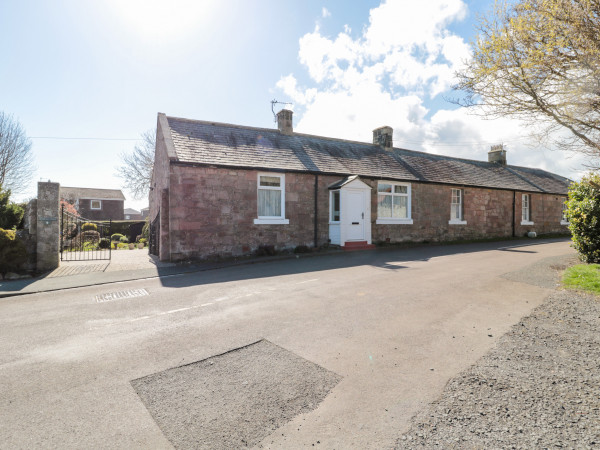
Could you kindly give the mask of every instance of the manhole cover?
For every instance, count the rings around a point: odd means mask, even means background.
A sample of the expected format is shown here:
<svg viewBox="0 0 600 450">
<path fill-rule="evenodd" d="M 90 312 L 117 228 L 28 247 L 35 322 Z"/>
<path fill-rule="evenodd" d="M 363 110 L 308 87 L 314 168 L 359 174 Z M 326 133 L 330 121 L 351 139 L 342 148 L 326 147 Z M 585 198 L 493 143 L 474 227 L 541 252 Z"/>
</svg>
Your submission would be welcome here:
<svg viewBox="0 0 600 450">
<path fill-rule="evenodd" d="M 158 425 L 166 436 L 176 448 L 228 449 L 254 445 L 299 414 L 314 410 L 340 380 L 340 376 L 265 340 L 261 341 L 200 361 L 134 380 L 131 383 Z"/>
<path fill-rule="evenodd" d="M 143 289 L 134 289 L 115 292 L 98 295 L 95 298 L 96 302 L 100 303 L 105 302 L 124 299 L 144 296 L 149 295 L 148 290 L 141 288 Z"/>
</svg>

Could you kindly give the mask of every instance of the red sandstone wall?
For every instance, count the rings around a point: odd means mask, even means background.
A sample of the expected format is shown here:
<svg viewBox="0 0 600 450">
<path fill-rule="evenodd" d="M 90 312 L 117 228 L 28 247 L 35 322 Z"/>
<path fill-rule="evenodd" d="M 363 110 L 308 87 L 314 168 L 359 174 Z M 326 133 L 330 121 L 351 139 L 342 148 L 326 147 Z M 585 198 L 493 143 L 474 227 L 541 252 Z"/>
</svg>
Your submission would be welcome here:
<svg viewBox="0 0 600 450">
<path fill-rule="evenodd" d="M 299 245 L 312 246 L 314 241 L 314 175 L 285 173 L 286 218 L 291 222 L 287 225 L 256 225 L 252 222 L 257 216 L 257 171 L 172 165 L 170 172 L 170 185 L 167 193 L 170 214 L 168 222 L 161 225 L 161 235 L 169 229 L 170 256 L 161 240 L 161 259 L 177 260 L 249 254 L 261 245 L 274 245 L 277 249 L 292 248 Z M 441 241 L 512 236 L 512 213 L 513 191 L 464 187 L 464 217 L 467 225 L 449 225 L 451 193 L 451 186 L 412 183 L 412 211 L 413 225 L 377 225 L 376 180 L 361 179 L 372 187 L 372 242 Z M 521 192 L 516 192 L 515 233 L 519 237 L 532 229 L 540 234 L 554 232 L 566 232 L 566 227 L 561 225 L 561 196 L 532 194 L 532 226 L 521 226 Z M 318 176 L 318 246 L 328 242 L 329 196 L 328 186 L 342 178 L 337 176 Z"/>
</svg>

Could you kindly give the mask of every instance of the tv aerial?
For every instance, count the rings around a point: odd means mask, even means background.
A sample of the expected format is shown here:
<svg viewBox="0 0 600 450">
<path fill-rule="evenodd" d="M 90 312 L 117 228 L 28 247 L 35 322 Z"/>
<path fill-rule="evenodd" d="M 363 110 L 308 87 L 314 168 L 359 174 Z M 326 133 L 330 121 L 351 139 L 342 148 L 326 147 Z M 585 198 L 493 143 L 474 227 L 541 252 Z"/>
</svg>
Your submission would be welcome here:
<svg viewBox="0 0 600 450">
<path fill-rule="evenodd" d="M 271 107 L 274 118 L 274 122 L 277 122 L 277 116 L 274 110 L 274 106 L 275 104 L 290 105 L 293 103 L 289 102 L 281 102 L 274 99 L 272 100 L 271 101 Z"/>
</svg>

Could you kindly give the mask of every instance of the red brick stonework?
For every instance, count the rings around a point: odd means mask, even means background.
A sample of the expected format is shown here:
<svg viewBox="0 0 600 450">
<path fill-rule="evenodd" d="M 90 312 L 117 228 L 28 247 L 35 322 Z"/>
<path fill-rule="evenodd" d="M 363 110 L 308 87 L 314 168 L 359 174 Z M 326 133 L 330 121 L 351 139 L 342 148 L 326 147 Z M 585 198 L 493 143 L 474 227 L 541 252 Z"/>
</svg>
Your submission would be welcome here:
<svg viewBox="0 0 600 450">
<path fill-rule="evenodd" d="M 289 224 L 266 225 L 253 223 L 257 216 L 257 176 L 260 171 L 179 165 L 171 165 L 169 189 L 163 191 L 161 210 L 161 233 L 160 259 L 173 261 L 228 256 L 238 256 L 254 252 L 260 245 L 270 245 L 279 250 L 293 248 L 299 245 L 314 246 L 314 216 L 315 175 L 300 173 L 285 173 L 285 211 Z M 377 180 L 360 179 L 372 187 L 371 200 L 372 242 L 432 242 L 495 237 L 511 237 L 513 233 L 513 191 L 464 187 L 464 225 L 449 224 L 452 186 L 418 183 L 412 183 L 412 224 L 377 224 Z M 566 232 L 566 227 L 560 224 L 562 198 L 556 195 L 532 194 L 531 209 L 532 226 L 521 226 L 521 192 L 515 192 L 514 236 L 522 236 L 528 231 L 535 231 L 539 234 Z M 337 176 L 318 175 L 317 245 L 328 243 L 329 199 L 328 186 L 341 179 Z"/>
</svg>

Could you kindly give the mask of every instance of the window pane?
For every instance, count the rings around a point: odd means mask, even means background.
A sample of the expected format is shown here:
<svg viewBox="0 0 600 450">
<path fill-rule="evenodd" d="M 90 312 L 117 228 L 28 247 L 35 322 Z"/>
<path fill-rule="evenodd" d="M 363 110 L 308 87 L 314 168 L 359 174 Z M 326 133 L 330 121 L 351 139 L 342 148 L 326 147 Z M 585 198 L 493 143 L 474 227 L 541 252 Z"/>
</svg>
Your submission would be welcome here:
<svg viewBox="0 0 600 450">
<path fill-rule="evenodd" d="M 391 193 L 392 191 L 392 185 L 390 184 L 378 184 L 378 192 L 386 192 Z"/>
<path fill-rule="evenodd" d="M 268 190 L 258 189 L 258 216 L 277 217 L 281 217 L 281 190 Z"/>
<path fill-rule="evenodd" d="M 403 196 L 402 197 L 396 196 L 393 199 L 393 218 L 408 218 L 407 211 L 407 204 L 408 198 Z"/>
<path fill-rule="evenodd" d="M 334 221 L 339 221 L 340 219 L 340 192 L 335 190 L 332 194 L 332 211 L 331 220 Z"/>
<path fill-rule="evenodd" d="M 385 218 L 392 218 L 392 197 L 387 195 L 378 195 L 378 217 Z"/>
<path fill-rule="evenodd" d="M 265 176 L 260 176 L 260 186 L 268 186 L 279 187 L 280 185 L 280 179 L 279 177 Z"/>
<path fill-rule="evenodd" d="M 394 193 L 399 193 L 406 194 L 407 192 L 407 186 L 398 185 L 394 185 Z"/>
<path fill-rule="evenodd" d="M 460 220 L 461 218 L 460 209 L 460 205 L 458 204 L 452 204 L 451 207 L 451 219 Z"/>
</svg>

